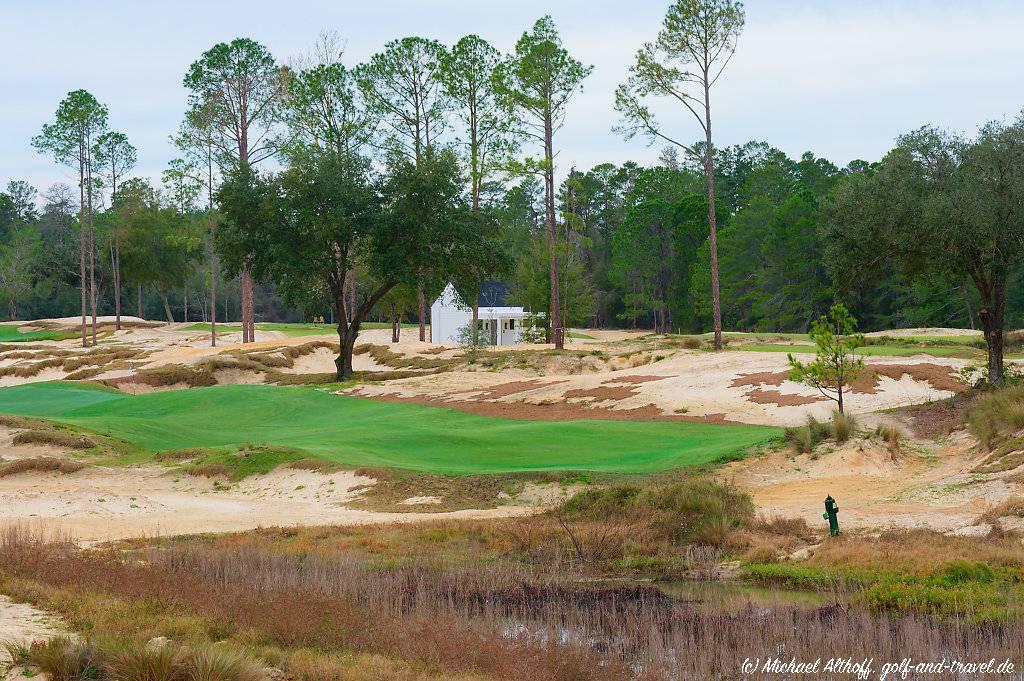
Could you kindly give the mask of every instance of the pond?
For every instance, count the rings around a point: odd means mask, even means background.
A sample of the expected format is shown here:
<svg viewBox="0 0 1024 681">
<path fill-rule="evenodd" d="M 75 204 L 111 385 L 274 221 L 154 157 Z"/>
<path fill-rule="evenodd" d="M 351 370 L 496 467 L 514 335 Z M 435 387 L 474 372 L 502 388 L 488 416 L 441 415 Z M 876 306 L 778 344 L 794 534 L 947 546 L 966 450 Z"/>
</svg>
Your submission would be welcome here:
<svg viewBox="0 0 1024 681">
<path fill-rule="evenodd" d="M 806 590 L 780 589 L 737 580 L 723 581 L 709 581 L 681 580 L 679 581 L 657 583 L 658 588 L 665 594 L 691 607 L 705 612 L 728 613 L 736 613 L 751 607 L 758 608 L 796 607 L 818 607 L 836 603 L 836 595 Z"/>
</svg>

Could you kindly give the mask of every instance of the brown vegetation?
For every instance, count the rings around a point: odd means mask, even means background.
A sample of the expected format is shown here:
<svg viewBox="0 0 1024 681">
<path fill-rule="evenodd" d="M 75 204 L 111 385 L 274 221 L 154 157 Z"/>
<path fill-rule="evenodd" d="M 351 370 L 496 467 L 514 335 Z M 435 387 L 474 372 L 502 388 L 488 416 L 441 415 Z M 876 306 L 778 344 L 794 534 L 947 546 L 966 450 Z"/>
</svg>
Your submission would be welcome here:
<svg viewBox="0 0 1024 681">
<path fill-rule="evenodd" d="M 28 430 L 15 434 L 12 439 L 12 445 L 45 445 L 69 449 L 84 450 L 93 448 L 97 444 L 92 440 L 84 435 L 68 432 L 51 427 L 46 429 L 34 430 Z"/>
<path fill-rule="evenodd" d="M 604 400 L 618 401 L 637 395 L 637 389 L 624 386 L 599 386 L 594 388 L 584 389 L 577 389 L 566 391 L 562 397 L 569 399 L 572 398 L 592 398 L 599 401 Z"/>
<path fill-rule="evenodd" d="M 905 375 L 909 375 L 915 380 L 929 383 L 933 389 L 959 393 L 965 391 L 966 387 L 953 367 L 931 363 L 917 364 L 869 364 L 849 386 L 850 393 L 876 394 L 880 387 L 878 376 L 885 376 L 898 381 Z M 781 386 L 789 377 L 790 371 L 766 371 L 739 375 L 729 384 L 733 387 Z"/>
<path fill-rule="evenodd" d="M 806 396 L 794 394 L 784 394 L 778 391 L 772 390 L 764 390 L 759 388 L 755 388 L 743 394 L 750 401 L 759 404 L 773 404 L 779 406 L 802 406 L 827 400 L 823 396 Z"/>
<path fill-rule="evenodd" d="M 475 400 L 456 400 L 420 395 L 405 395 L 398 393 L 378 395 L 361 395 L 357 387 L 346 394 L 381 401 L 420 404 L 452 408 L 475 414 L 517 420 L 537 420 L 554 421 L 588 419 L 610 420 L 689 421 L 709 423 L 735 423 L 726 419 L 724 414 L 719 413 L 702 416 L 682 414 L 666 414 L 653 404 L 630 409 L 590 406 L 584 403 L 573 403 L 562 401 L 547 400 L 540 402 L 506 402 Z"/>
<path fill-rule="evenodd" d="M 670 376 L 642 375 L 631 375 L 629 376 L 614 376 L 602 382 L 605 384 L 629 384 L 636 385 L 644 383 L 658 381 L 670 378 Z"/>
<path fill-rule="evenodd" d="M 482 390 L 474 396 L 474 399 L 495 399 L 560 383 L 564 383 L 564 381 L 543 382 L 535 379 L 521 381 L 513 381 L 492 386 Z"/>
<path fill-rule="evenodd" d="M 0 477 L 6 477 L 29 472 L 59 472 L 63 474 L 75 473 L 85 468 L 85 464 L 75 461 L 53 457 L 39 456 L 41 457 L 29 457 L 11 460 L 0 463 Z"/>
<path fill-rule="evenodd" d="M 244 651 L 300 681 L 394 679 L 537 679 L 541 681 L 703 679 L 735 677 L 738 651 L 785 650 L 787 655 L 814 659 L 827 643 L 831 655 L 892 659 L 933 656 L 935 649 L 952 649 L 971 659 L 1024 655 L 1024 627 L 1019 620 L 980 628 L 913 615 L 878 618 L 862 610 L 835 606 L 750 608 L 729 614 L 711 613 L 671 599 L 650 586 L 610 586 L 573 580 L 573 561 L 521 565 L 500 555 L 543 557 L 535 548 L 557 537 L 569 558 L 577 553 L 556 516 L 519 523 L 440 523 L 418 528 L 332 528 L 273 530 L 216 538 L 181 539 L 131 551 L 76 551 L 62 545 L 47 545 L 17 529 L 0 536 L 0 588 L 11 595 L 58 611 L 73 628 L 87 626 L 98 635 L 140 640 L 167 635 L 177 644 L 201 648 L 217 640 L 219 650 Z M 651 536 L 690 542 L 699 536 L 715 540 L 723 526 L 733 543 L 750 531 L 766 539 L 808 533 L 798 522 L 753 520 L 740 496 L 696 482 L 648 491 L 595 493 L 563 509 L 561 520 L 570 527 L 589 558 L 609 543 L 598 525 L 611 517 L 629 545 L 625 531 L 632 522 L 639 542 Z M 985 550 L 979 540 L 904 533 L 873 538 L 838 538 L 821 545 L 812 560 L 822 565 L 892 566 L 964 556 L 1019 565 L 1020 549 L 994 542 Z M 717 552 L 676 550 L 672 555 L 696 562 Z"/>
</svg>

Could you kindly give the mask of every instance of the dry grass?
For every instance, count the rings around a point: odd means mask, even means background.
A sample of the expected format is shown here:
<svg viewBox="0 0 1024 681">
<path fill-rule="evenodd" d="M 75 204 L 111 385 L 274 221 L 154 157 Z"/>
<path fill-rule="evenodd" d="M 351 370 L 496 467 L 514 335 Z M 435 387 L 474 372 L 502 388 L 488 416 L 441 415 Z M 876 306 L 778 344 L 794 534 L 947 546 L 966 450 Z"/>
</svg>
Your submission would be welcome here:
<svg viewBox="0 0 1024 681">
<path fill-rule="evenodd" d="M 0 477 L 6 477 L 29 472 L 59 472 L 63 474 L 68 474 L 77 472 L 87 467 L 83 463 L 52 457 L 40 456 L 10 460 L 0 464 Z"/>
<path fill-rule="evenodd" d="M 1017 496 L 1009 498 L 988 511 L 978 518 L 978 522 L 986 522 L 995 524 L 1000 518 L 1007 517 L 1019 517 L 1024 518 L 1024 497 Z"/>
<path fill-rule="evenodd" d="M 92 440 L 84 435 L 69 432 L 51 427 L 46 429 L 36 429 L 28 430 L 15 434 L 12 439 L 12 445 L 43 445 L 76 450 L 85 450 L 94 448 L 97 444 Z"/>
<path fill-rule="evenodd" d="M 886 444 L 890 451 L 895 452 L 899 450 L 903 438 L 903 434 L 898 426 L 888 423 L 882 423 L 877 426 L 873 434 L 882 439 Z"/>
<path fill-rule="evenodd" d="M 415 356 L 407 356 L 393 351 L 385 345 L 369 344 L 355 346 L 353 351 L 354 355 L 367 354 L 377 363 L 396 369 L 434 369 L 447 370 L 465 362 L 462 358 L 445 359 L 439 358 L 427 358 Z"/>
<path fill-rule="evenodd" d="M 925 575 L 941 571 L 952 561 L 968 561 L 1021 570 L 1024 566 L 1024 554 L 1021 550 L 1019 539 L 1014 537 L 991 537 L 985 539 L 947 536 L 930 530 L 890 530 L 875 536 L 841 535 L 821 544 L 807 564 L 825 567 L 840 567 L 918 575 Z"/>
<path fill-rule="evenodd" d="M 120 347 L 106 347 L 83 353 L 77 353 L 66 350 L 52 349 L 30 353 L 24 352 L 7 354 L 6 358 L 22 358 L 36 360 L 30 363 L 16 364 L 0 368 L 0 377 L 9 376 L 24 378 L 32 378 L 47 369 L 58 368 L 76 379 L 90 378 L 112 368 L 114 364 L 132 359 L 139 359 L 149 355 L 148 351 Z"/>
<path fill-rule="evenodd" d="M 1017 437 L 1004 441 L 994 448 L 987 458 L 973 470 L 976 472 L 983 473 L 996 473 L 1016 469 L 1024 464 L 1024 437 Z"/>
<path fill-rule="evenodd" d="M 303 458 L 286 464 L 287 468 L 298 470 L 312 471 L 326 474 L 340 470 L 340 466 L 332 462 L 314 458 Z"/>
<path fill-rule="evenodd" d="M 979 398 L 968 413 L 966 419 L 969 430 L 976 437 L 983 448 L 990 450 L 1001 441 L 1016 434 L 1024 428 L 1024 385 L 1017 385 L 986 394 Z"/>
<path fill-rule="evenodd" d="M 527 481 L 549 482 L 564 479 L 565 475 L 550 476 L 521 474 L 505 475 L 450 476 L 379 468 L 360 468 L 355 471 L 358 475 L 374 478 L 376 483 L 366 488 L 359 499 L 351 502 L 349 506 L 378 511 L 398 511 L 445 512 L 466 509 L 494 508 L 520 493 Z M 412 497 L 436 497 L 440 499 L 438 503 L 411 505 L 401 503 Z M 508 496 L 504 500 L 498 496 L 502 493 Z"/>
<path fill-rule="evenodd" d="M 97 634 L 140 640 L 161 634 L 195 647 L 219 640 L 218 648 L 245 649 L 300 679 L 465 679 L 579 681 L 733 678 L 738 660 L 752 651 L 785 650 L 786 655 L 813 659 L 827 648 L 830 655 L 900 659 L 905 656 L 927 658 L 937 650 L 955 650 L 967 660 L 1024 656 L 1024 625 L 1019 620 L 979 627 L 937 622 L 915 615 L 878 618 L 859 610 L 832 606 L 751 608 L 727 615 L 711 613 L 669 599 L 650 586 L 606 586 L 568 581 L 558 570 L 544 575 L 487 560 L 466 547 L 460 564 L 438 564 L 423 554 L 400 561 L 368 563 L 326 538 L 322 551 L 279 552 L 259 534 L 177 541 L 162 548 L 128 553 L 81 551 L 43 543 L 16 529 L 0 536 L 0 587 L 7 593 L 60 611 L 73 627 L 90 626 Z M 693 562 L 718 555 L 714 550 L 690 550 Z M 361 530 L 370 541 L 377 534 Z"/>
</svg>

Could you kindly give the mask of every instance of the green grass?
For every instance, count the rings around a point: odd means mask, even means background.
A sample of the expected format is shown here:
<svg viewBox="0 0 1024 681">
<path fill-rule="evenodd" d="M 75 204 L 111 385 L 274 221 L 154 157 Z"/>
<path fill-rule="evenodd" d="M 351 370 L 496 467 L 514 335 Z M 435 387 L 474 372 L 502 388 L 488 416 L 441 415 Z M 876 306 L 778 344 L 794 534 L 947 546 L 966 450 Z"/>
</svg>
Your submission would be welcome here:
<svg viewBox="0 0 1024 681">
<path fill-rule="evenodd" d="M 75 333 L 60 331 L 44 330 L 25 332 L 19 331 L 19 324 L 0 324 L 0 342 L 18 342 L 52 340 L 60 340 L 75 336 Z"/>
<path fill-rule="evenodd" d="M 259 331 L 279 331 L 289 337 L 296 337 L 312 335 L 337 335 L 337 325 L 314 323 L 258 323 L 256 326 Z M 228 324 L 217 324 L 218 334 L 240 332 L 242 328 L 238 325 Z M 361 329 L 369 329 L 392 328 L 389 322 L 365 322 L 361 325 Z M 186 327 L 184 331 L 210 331 L 210 325 L 206 323 L 197 323 Z M 401 324 L 403 329 L 419 328 L 417 324 Z"/>
<path fill-rule="evenodd" d="M 953 347 L 931 346 L 909 346 L 875 345 L 864 346 L 858 349 L 857 354 L 864 356 L 886 356 L 905 357 L 923 354 L 940 357 L 949 357 L 972 358 L 980 355 L 981 351 L 959 344 Z M 814 354 L 816 350 L 814 345 L 752 343 L 740 345 L 729 346 L 728 349 L 734 351 L 761 352 L 777 352 Z"/>
<path fill-rule="evenodd" d="M 844 566 L 824 567 L 795 564 L 747 564 L 743 569 L 746 576 L 756 581 L 791 588 L 808 589 L 826 592 L 851 591 L 873 611 L 901 613 L 914 612 L 924 613 L 945 620 L 964 620 L 979 622 L 1005 621 L 1020 617 L 1024 610 L 1021 605 L 1024 588 L 1020 583 L 1020 570 L 954 559 L 941 568 L 922 575 Z"/>
<path fill-rule="evenodd" d="M 782 430 L 772 427 L 716 424 L 593 420 L 565 421 L 529 421 L 492 418 L 439 407 L 383 402 L 338 395 L 314 388 L 253 385 L 226 385 L 130 396 L 85 386 L 60 382 L 29 384 L 0 390 L 0 413 L 45 417 L 116 438 L 154 452 L 188 448 L 217 448 L 231 452 L 251 443 L 298 449 L 306 455 L 349 466 L 375 466 L 458 475 L 535 471 L 580 470 L 640 474 L 709 463 L 744 449 L 778 438 Z"/>
</svg>

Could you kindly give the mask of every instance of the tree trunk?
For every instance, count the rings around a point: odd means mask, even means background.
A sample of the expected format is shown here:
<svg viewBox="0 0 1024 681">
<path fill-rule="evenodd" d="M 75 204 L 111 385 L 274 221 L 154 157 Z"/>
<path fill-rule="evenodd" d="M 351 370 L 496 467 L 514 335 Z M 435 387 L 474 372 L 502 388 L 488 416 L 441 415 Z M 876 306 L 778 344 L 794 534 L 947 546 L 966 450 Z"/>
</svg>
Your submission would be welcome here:
<svg viewBox="0 0 1024 681">
<path fill-rule="evenodd" d="M 840 414 L 844 414 L 843 389 L 843 383 L 837 383 L 837 394 L 838 410 Z"/>
<path fill-rule="evenodd" d="M 86 276 L 86 227 L 85 212 L 86 208 L 85 197 L 85 182 L 84 161 L 80 159 L 80 278 L 81 300 L 81 325 L 82 347 L 88 347 L 87 324 L 87 298 L 88 284 Z"/>
<path fill-rule="evenodd" d="M 188 293 L 188 287 L 189 286 L 185 285 L 183 291 L 183 322 L 187 324 L 189 320 L 189 316 Z"/>
<path fill-rule="evenodd" d="M 988 356 L 988 384 L 993 387 L 1001 387 L 1005 384 L 1004 365 L 1004 357 L 1005 291 L 1005 275 L 995 274 L 990 286 L 978 286 L 982 301 L 978 314 L 984 333 Z"/>
<path fill-rule="evenodd" d="M 166 320 L 169 325 L 174 323 L 173 315 L 170 307 L 167 295 L 165 294 L 163 290 L 158 288 L 157 291 L 162 301 L 165 310 Z"/>
<path fill-rule="evenodd" d="M 144 319 L 143 314 L 143 289 L 141 283 L 137 285 L 137 315 L 140 319 Z"/>
<path fill-rule="evenodd" d="M 472 327 L 474 338 L 479 326 L 479 292 L 477 292 L 477 296 L 474 298 L 472 308 Z"/>
<path fill-rule="evenodd" d="M 242 342 L 247 343 L 254 342 L 254 316 L 253 295 L 252 280 L 247 268 L 243 268 L 242 273 L 241 287 L 242 307 L 241 311 L 242 323 Z"/>
<path fill-rule="evenodd" d="M 331 288 L 333 292 L 340 349 L 340 355 L 335 359 L 336 369 L 336 376 L 339 381 L 348 380 L 353 375 L 352 360 L 354 345 L 363 319 L 381 299 L 385 295 L 394 287 L 395 282 L 385 283 L 372 292 L 368 289 L 362 305 L 350 313 L 346 309 L 346 299 L 344 287 L 345 276 L 339 276 L 331 281 Z"/>
<path fill-rule="evenodd" d="M 119 233 L 115 231 L 114 260 L 114 286 L 115 308 L 115 330 L 121 330 L 121 297 L 120 260 L 120 252 Z"/>
<path fill-rule="evenodd" d="M 114 257 L 113 268 L 114 290 L 115 314 L 115 330 L 121 330 L 121 294 L 120 261 L 120 235 L 119 228 L 116 224 L 114 227 Z M 112 171 L 112 186 L 111 203 L 113 204 L 116 197 L 117 178 L 116 169 L 116 165 Z"/>
<path fill-rule="evenodd" d="M 553 131 L 551 114 L 549 110 L 545 116 L 544 127 L 545 163 L 545 201 L 546 231 L 549 250 L 550 299 L 550 332 L 553 336 L 553 341 L 556 349 L 560 350 L 564 348 L 564 339 L 562 331 L 559 284 L 559 261 L 557 249 L 557 230 L 555 212 L 555 199 L 553 159 Z"/>
<path fill-rule="evenodd" d="M 423 277 L 421 276 L 417 284 L 417 300 L 418 310 L 419 332 L 419 339 L 422 343 L 426 341 L 426 333 L 425 326 L 426 310 Z"/>
<path fill-rule="evenodd" d="M 354 342 L 357 334 L 351 331 L 341 307 L 337 311 L 338 322 L 337 327 L 340 347 L 339 356 L 335 359 L 336 369 L 336 378 L 340 381 L 348 380 L 353 375 L 352 361 Z M 344 292 L 339 295 L 342 300 L 337 300 L 335 304 L 343 307 Z"/>
<path fill-rule="evenodd" d="M 351 273 L 350 292 L 349 290 L 350 298 L 350 302 L 349 309 L 354 310 L 356 309 L 357 292 L 357 276 L 354 270 Z"/>
<path fill-rule="evenodd" d="M 707 72 L 705 72 L 704 85 L 705 117 L 706 144 L 705 157 L 705 167 L 708 197 L 709 244 L 713 314 L 714 346 L 717 351 L 723 348 L 722 335 L 721 306 L 717 243 L 717 220 L 716 215 L 712 131 L 710 107 L 710 85 Z"/>
<path fill-rule="evenodd" d="M 213 246 L 216 227 L 212 227 L 213 235 L 211 238 L 211 281 L 210 290 L 211 302 L 210 300 L 211 347 L 216 347 L 217 293 L 218 261 Z"/>
<path fill-rule="evenodd" d="M 392 343 L 398 343 L 400 339 L 400 315 L 394 315 L 391 320 L 392 330 Z"/>
<path fill-rule="evenodd" d="M 90 302 L 92 322 L 91 331 L 93 347 L 97 344 L 97 324 L 95 270 L 95 259 L 92 188 L 92 178 L 91 174 L 92 166 L 91 148 L 88 156 L 87 173 L 88 186 L 87 187 L 89 247 L 89 272 Z"/>
<path fill-rule="evenodd" d="M 211 347 L 216 347 L 217 289 L 218 265 L 215 248 L 216 232 L 216 221 L 211 219 L 210 252 L 211 282 L 210 287 L 210 301 Z M 212 213 L 213 208 L 212 165 L 212 148 L 208 144 L 207 149 L 208 175 L 208 218 Z"/>
</svg>

